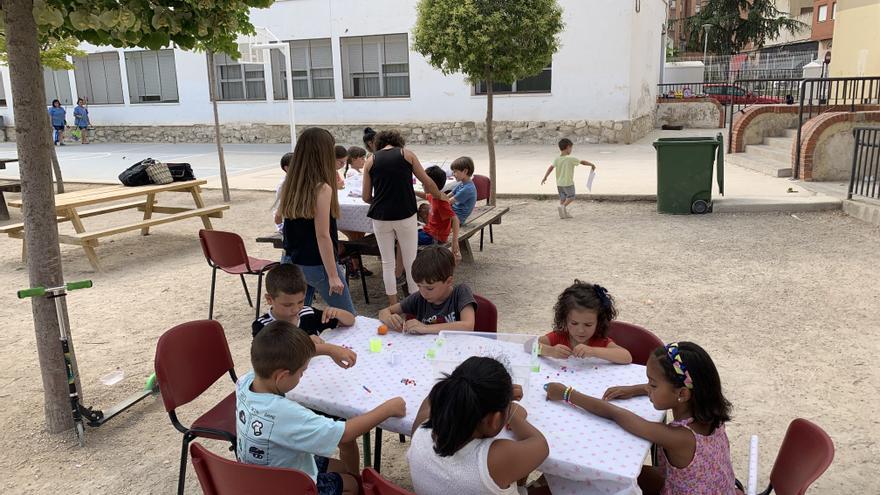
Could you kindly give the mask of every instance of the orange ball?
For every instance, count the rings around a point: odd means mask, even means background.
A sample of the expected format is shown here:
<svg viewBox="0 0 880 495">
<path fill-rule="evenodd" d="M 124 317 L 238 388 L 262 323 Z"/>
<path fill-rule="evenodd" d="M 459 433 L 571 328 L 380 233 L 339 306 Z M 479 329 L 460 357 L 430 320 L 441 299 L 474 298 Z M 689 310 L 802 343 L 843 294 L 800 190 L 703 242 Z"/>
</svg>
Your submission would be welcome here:
<svg viewBox="0 0 880 495">
<path fill-rule="evenodd" d="M 378 334 L 380 335 L 384 335 L 388 333 L 388 328 L 387 326 L 383 324 L 378 327 Z"/>
</svg>

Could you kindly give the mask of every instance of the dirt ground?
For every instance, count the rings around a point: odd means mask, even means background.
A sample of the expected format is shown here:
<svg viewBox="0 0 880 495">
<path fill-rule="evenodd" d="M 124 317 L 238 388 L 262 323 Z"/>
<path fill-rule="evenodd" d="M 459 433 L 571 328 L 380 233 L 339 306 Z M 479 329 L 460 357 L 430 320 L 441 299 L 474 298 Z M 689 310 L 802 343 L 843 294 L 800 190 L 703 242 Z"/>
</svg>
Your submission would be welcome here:
<svg viewBox="0 0 880 495">
<path fill-rule="evenodd" d="M 621 319 L 649 327 L 665 341 L 692 340 L 706 347 L 718 365 L 726 394 L 734 405 L 734 421 L 727 426 L 738 478 L 746 479 L 749 435 L 760 435 L 761 485 L 765 482 L 788 423 L 797 416 L 813 420 L 829 432 L 837 448 L 835 462 L 809 493 L 880 493 L 876 460 L 880 458 L 879 373 L 873 364 L 880 351 L 876 337 L 880 324 L 879 230 L 838 213 L 660 216 L 651 203 L 576 203 L 573 220 L 561 221 L 552 202 L 508 201 L 511 211 L 495 229 L 495 243 L 476 253 L 476 263 L 459 268 L 456 277 L 496 303 L 500 314 L 499 331 L 533 333 L 548 331 L 554 298 L 574 277 L 603 284 L 617 300 Z M 44 431 L 41 389 L 30 304 L 14 298 L 14 291 L 27 286 L 27 272 L 19 260 L 20 242 L 3 237 L 0 246 L 0 322 L 0 420 L 5 426 L 0 444 L 3 493 L 174 493 L 181 436 L 171 425 L 159 399 L 150 399 L 98 429 L 87 429 L 87 447 L 77 447 L 70 432 L 53 436 Z M 197 242 L 198 219 L 159 226 L 145 239 L 135 232 L 114 237 L 97 247 L 105 271 L 93 273 L 79 248 L 61 247 L 67 280 L 92 278 L 96 285 L 69 297 L 70 314 L 86 402 L 107 407 L 139 388 L 151 372 L 156 341 L 163 332 L 178 323 L 206 317 L 211 274 Z M 220 275 L 215 316 L 224 325 L 239 375 L 247 371 L 252 313 L 236 278 Z M 235 191 L 231 210 L 214 227 L 242 234 L 252 255 L 276 259 L 278 252 L 252 240 L 270 229 L 271 193 Z M 410 486 L 403 449 L 394 435 L 386 435 L 383 474 L 405 486 Z M 369 279 L 374 305 L 365 306 L 358 285 L 352 291 L 361 313 L 374 316 L 384 298 L 380 275 Z M 180 415 L 184 421 L 230 391 L 232 384 L 224 380 Z M 121 223 L 137 214 L 130 211 L 86 220 L 86 227 Z M 125 380 L 111 387 L 100 384 L 99 377 L 118 368 L 125 372 Z M 189 493 L 200 492 L 191 466 L 187 482 Z M 209 190 L 205 201 L 217 205 L 220 193 Z M 219 441 L 203 441 L 216 452 L 225 452 Z M 158 198 L 170 204 L 184 198 Z M 378 275 L 378 262 L 367 263 Z"/>
</svg>

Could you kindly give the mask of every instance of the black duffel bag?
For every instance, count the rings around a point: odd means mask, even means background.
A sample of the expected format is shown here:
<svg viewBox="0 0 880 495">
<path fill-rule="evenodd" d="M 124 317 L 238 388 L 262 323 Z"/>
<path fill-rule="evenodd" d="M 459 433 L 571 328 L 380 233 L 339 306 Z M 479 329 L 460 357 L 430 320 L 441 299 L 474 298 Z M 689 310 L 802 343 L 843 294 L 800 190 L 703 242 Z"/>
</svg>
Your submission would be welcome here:
<svg viewBox="0 0 880 495">
<path fill-rule="evenodd" d="M 188 163 L 167 163 L 172 177 L 174 182 L 180 181 L 184 181 L 195 180 L 195 178 L 191 165 Z"/>
<path fill-rule="evenodd" d="M 152 184 L 146 169 L 146 167 L 155 161 L 151 158 L 147 158 L 131 166 L 121 173 L 118 177 L 122 184 L 126 186 L 142 186 Z"/>
</svg>

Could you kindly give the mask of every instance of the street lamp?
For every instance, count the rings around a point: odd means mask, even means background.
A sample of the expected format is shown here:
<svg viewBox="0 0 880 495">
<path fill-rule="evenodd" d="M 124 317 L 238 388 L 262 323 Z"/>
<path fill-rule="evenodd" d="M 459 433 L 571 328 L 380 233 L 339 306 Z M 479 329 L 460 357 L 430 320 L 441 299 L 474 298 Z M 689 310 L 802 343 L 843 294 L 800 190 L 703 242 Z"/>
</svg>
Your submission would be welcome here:
<svg viewBox="0 0 880 495">
<path fill-rule="evenodd" d="M 703 62 L 705 68 L 706 62 L 708 39 L 709 31 L 713 24 L 706 24 L 701 25 L 704 31 L 704 43 Z"/>
</svg>

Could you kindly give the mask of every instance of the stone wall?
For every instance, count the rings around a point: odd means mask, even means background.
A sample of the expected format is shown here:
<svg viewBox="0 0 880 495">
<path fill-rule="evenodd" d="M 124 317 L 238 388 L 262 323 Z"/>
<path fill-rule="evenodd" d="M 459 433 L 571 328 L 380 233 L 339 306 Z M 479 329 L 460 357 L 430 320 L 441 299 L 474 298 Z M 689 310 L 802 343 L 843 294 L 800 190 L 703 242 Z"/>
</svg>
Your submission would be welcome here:
<svg viewBox="0 0 880 495">
<path fill-rule="evenodd" d="M 828 112 L 812 119 L 802 127 L 801 157 L 802 163 L 798 178 L 815 181 L 848 181 L 851 177 L 854 146 L 853 128 L 858 127 L 880 128 L 880 111 L 867 111 L 863 112 Z"/>
<path fill-rule="evenodd" d="M 724 127 L 723 116 L 723 107 L 713 98 L 700 98 L 680 99 L 658 98 L 656 117 L 654 125 L 659 128 L 664 125 L 681 125 L 686 128 L 697 129 L 715 129 Z"/>
<path fill-rule="evenodd" d="M 560 138 L 566 137 L 577 143 L 630 143 L 646 135 L 653 128 L 654 116 L 652 112 L 631 121 L 596 121 L 578 120 L 530 122 L 524 121 L 498 121 L 494 123 L 496 144 L 556 144 Z M 361 144 L 363 129 L 368 126 L 378 129 L 399 129 L 407 142 L 413 144 L 435 144 L 440 145 L 485 143 L 485 122 L 461 122 L 401 123 L 332 125 L 313 124 L 328 129 L 342 144 Z M 90 136 L 91 142 L 142 143 L 212 143 L 214 135 L 213 125 L 165 126 L 99 126 L 95 127 Z M 253 124 L 222 124 L 221 137 L 226 144 L 268 144 L 289 142 L 289 127 L 285 125 Z M 6 128 L 10 141 L 14 141 L 14 128 Z M 311 125 L 298 125 L 296 132 L 300 132 Z"/>
</svg>

